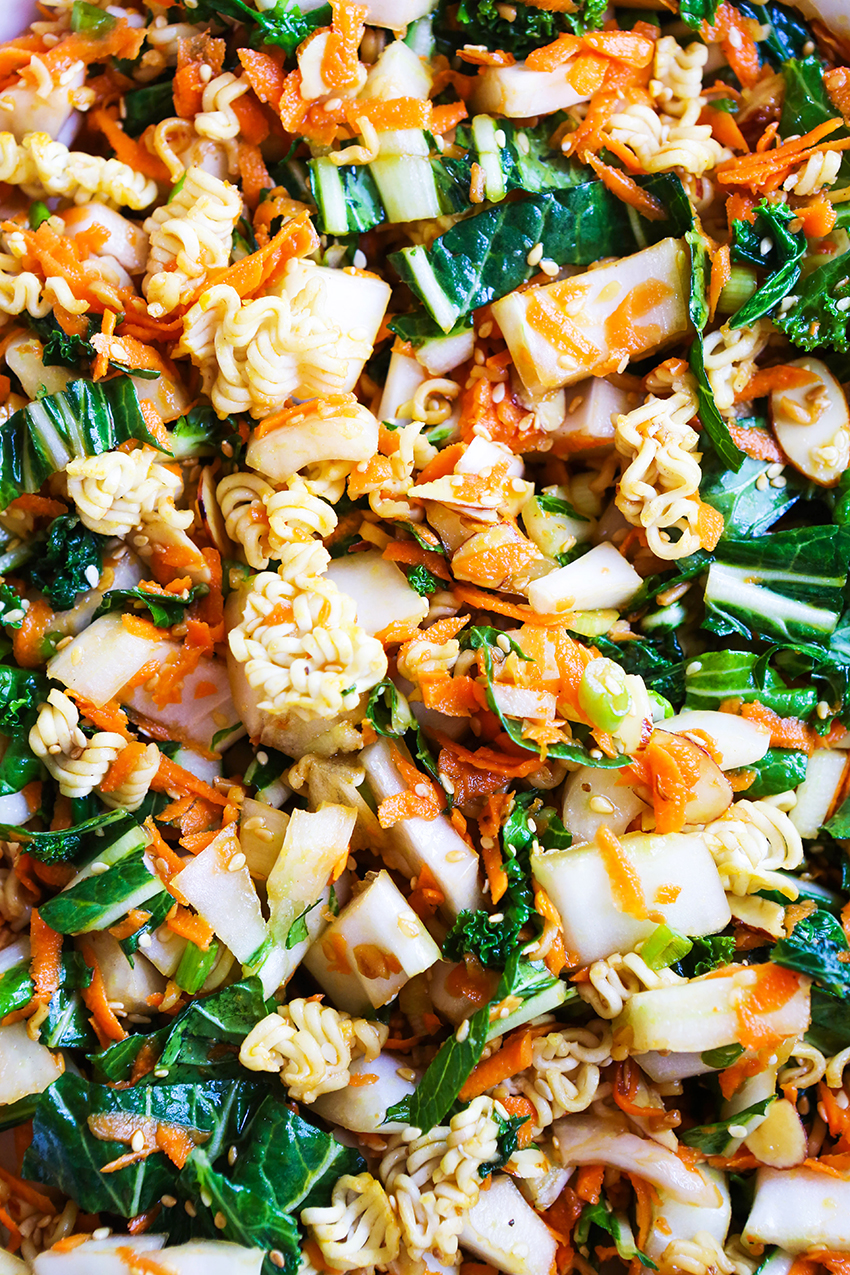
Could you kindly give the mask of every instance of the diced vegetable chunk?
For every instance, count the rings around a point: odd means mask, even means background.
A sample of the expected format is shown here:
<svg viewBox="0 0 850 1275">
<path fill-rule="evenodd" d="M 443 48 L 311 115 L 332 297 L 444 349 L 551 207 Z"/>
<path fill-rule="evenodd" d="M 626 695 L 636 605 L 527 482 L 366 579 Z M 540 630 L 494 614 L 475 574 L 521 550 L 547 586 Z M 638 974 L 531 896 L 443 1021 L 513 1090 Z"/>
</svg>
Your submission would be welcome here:
<svg viewBox="0 0 850 1275">
<path fill-rule="evenodd" d="M 758 1171 L 753 1206 L 743 1232 L 744 1241 L 779 1245 L 788 1252 L 794 1254 L 820 1249 L 850 1252 L 850 1180 L 805 1168 L 782 1169 L 764 1168 Z"/>
<path fill-rule="evenodd" d="M 510 1178 L 504 1175 L 495 1175 L 488 1190 L 482 1191 L 477 1202 L 466 1215 L 460 1237 L 461 1246 L 483 1261 L 491 1263 L 506 1275 L 541 1275 L 552 1270 L 558 1243 L 549 1229 L 523 1197 Z"/>
<path fill-rule="evenodd" d="M 380 871 L 346 907 L 307 953 L 304 963 L 337 1007 L 356 1015 L 368 1014 L 391 1000 L 409 979 L 433 965 L 440 957 L 439 949 L 386 871 Z"/>
<path fill-rule="evenodd" d="M 42 1043 L 29 1039 L 26 1021 L 0 1026 L 0 1106 L 11 1104 L 30 1094 L 40 1093 L 62 1075 L 65 1066 L 61 1054 L 54 1054 Z"/>
<path fill-rule="evenodd" d="M 501 328 L 522 381 L 532 391 L 540 393 L 574 383 L 589 375 L 602 376 L 619 369 L 626 361 L 646 355 L 685 335 L 688 328 L 689 258 L 683 241 L 668 238 L 631 256 L 565 280 L 520 292 L 513 292 L 493 304 L 493 312 Z"/>
<path fill-rule="evenodd" d="M 540 614 L 624 607 L 641 587 L 642 579 L 627 560 L 610 543 L 601 543 L 581 557 L 531 582 L 528 587 L 529 603 Z"/>
<path fill-rule="evenodd" d="M 532 869 L 561 916 L 567 948 L 583 965 L 618 952 L 627 953 L 652 932 L 658 921 L 649 919 L 649 912 L 682 934 L 694 936 L 719 932 L 728 924 L 731 914 L 716 866 L 700 836 L 691 834 L 653 834 L 629 833 L 619 839 L 624 861 L 623 873 L 609 872 L 609 865 L 597 844 L 532 854 Z M 643 918 L 623 910 L 619 876 L 633 875 L 643 894 Z"/>
</svg>

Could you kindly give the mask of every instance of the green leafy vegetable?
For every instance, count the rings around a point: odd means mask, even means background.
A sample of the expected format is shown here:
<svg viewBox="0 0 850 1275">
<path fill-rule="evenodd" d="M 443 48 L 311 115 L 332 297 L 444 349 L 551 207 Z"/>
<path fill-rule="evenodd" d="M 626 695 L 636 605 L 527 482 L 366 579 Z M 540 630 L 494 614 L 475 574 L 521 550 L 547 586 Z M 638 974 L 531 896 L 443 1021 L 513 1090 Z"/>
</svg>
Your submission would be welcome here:
<svg viewBox="0 0 850 1275">
<path fill-rule="evenodd" d="M 759 480 L 769 467 L 769 462 L 759 461 L 747 456 L 737 472 L 730 472 L 713 458 L 705 457 L 702 464 L 703 475 L 700 487 L 700 498 L 724 515 L 725 535 L 734 538 L 762 535 L 801 499 L 802 491 L 791 474 L 783 487 L 773 487 L 769 483 L 758 486 Z M 744 426 L 750 422 L 740 421 Z"/>
<path fill-rule="evenodd" d="M 772 950 L 770 959 L 774 962 L 812 977 L 818 986 L 834 997 L 847 998 L 850 993 L 850 963 L 843 959 L 850 948 L 839 921 L 825 910 L 820 909 L 797 922 L 791 934 L 779 941 Z"/>
<path fill-rule="evenodd" d="M 21 627 L 26 614 L 21 597 L 11 586 L 5 583 L 0 583 L 0 624 L 7 628 L 17 629 Z"/>
<path fill-rule="evenodd" d="M 147 866 L 144 848 L 140 845 L 109 866 L 106 872 L 86 876 L 47 901 L 41 909 L 42 919 L 55 930 L 64 934 L 75 934 L 109 928 L 129 911 L 142 905 L 164 890 L 161 883 Z"/>
<path fill-rule="evenodd" d="M 50 525 L 46 541 L 30 568 L 30 576 L 34 585 L 45 593 L 53 608 L 60 611 L 72 609 L 78 593 L 87 592 L 97 585 L 101 575 L 103 547 L 106 538 L 89 530 L 74 513 L 55 518 Z"/>
<path fill-rule="evenodd" d="M 681 0 L 679 14 L 681 20 L 694 30 L 699 30 L 703 21 L 713 24 L 715 18 L 719 0 Z"/>
<path fill-rule="evenodd" d="M 88 849 L 90 855 L 95 846 L 86 846 L 90 838 L 104 835 L 109 829 L 109 837 L 102 842 L 103 849 L 129 834 L 142 845 L 143 839 L 136 820 L 121 809 L 105 812 L 64 830 L 50 831 L 33 831 L 29 829 L 4 824 L 0 824 L 0 835 L 25 846 L 30 855 L 41 862 L 50 864 L 68 861 L 77 858 L 82 848 Z"/>
<path fill-rule="evenodd" d="M 708 973 L 713 970 L 729 964 L 734 960 L 735 950 L 735 936 L 713 935 L 693 939 L 690 951 L 675 964 L 675 971 L 685 977 L 692 978 Z"/>
<path fill-rule="evenodd" d="M 74 0 L 71 13 L 71 28 L 72 32 L 103 38 L 115 25 L 116 21 L 114 17 L 97 6 L 86 2 L 86 0 Z"/>
<path fill-rule="evenodd" d="M 603 636 L 594 637 L 593 644 L 600 653 L 620 664 L 628 674 L 640 676 L 650 690 L 667 699 L 677 708 L 681 705 L 685 689 L 685 660 L 675 633 L 663 633 L 659 637 L 639 638 L 623 643 L 613 642 Z"/>
<path fill-rule="evenodd" d="M 139 588 L 111 590 L 104 595 L 93 618 L 115 611 L 148 609 L 155 626 L 165 628 L 179 623 L 184 619 L 186 610 L 196 599 L 206 595 L 209 591 L 207 585 L 196 585 L 186 591 L 186 596 L 155 594 Z"/>
<path fill-rule="evenodd" d="M 727 1068 L 736 1062 L 745 1051 L 743 1046 L 738 1043 L 734 1043 L 726 1046 L 722 1046 L 715 1049 L 702 1052 L 700 1056 L 702 1062 L 707 1066 L 720 1070 Z"/>
<path fill-rule="evenodd" d="M 88 331 L 86 335 L 68 335 L 60 326 L 52 313 L 41 319 L 30 317 L 28 321 L 43 343 L 42 363 L 46 366 L 60 366 L 80 371 L 81 366 L 91 361 L 97 353 L 90 341 L 91 336 L 101 328 L 101 316 L 93 316 L 88 318 Z"/>
<path fill-rule="evenodd" d="M 33 1141 L 25 1156 L 24 1173 L 28 1179 L 57 1188 L 76 1200 L 86 1212 L 108 1211 L 129 1219 L 149 1208 L 174 1187 L 177 1170 L 159 1150 L 139 1162 L 104 1175 L 102 1166 L 127 1153 L 128 1143 L 96 1139 L 89 1126 L 89 1117 L 130 1114 L 200 1132 L 204 1137 L 205 1155 L 215 1159 L 240 1131 L 262 1087 L 249 1081 L 209 1080 L 203 1084 L 134 1087 L 119 1090 L 91 1083 L 67 1071 L 43 1094 L 34 1120 Z"/>
<path fill-rule="evenodd" d="M 776 325 L 783 330 L 790 341 L 808 351 L 829 347 L 840 353 L 850 352 L 850 310 L 841 304 L 850 297 L 850 256 L 843 254 L 818 267 L 807 276 L 796 293 L 798 300 L 793 307 L 773 317 Z"/>
<path fill-rule="evenodd" d="M 735 220 L 732 226 L 734 238 L 732 257 L 734 261 L 744 261 L 769 271 L 769 275 L 756 292 L 728 321 L 730 328 L 741 328 L 770 313 L 792 289 L 800 277 L 801 271 L 800 263 L 806 251 L 806 236 L 802 231 L 792 232 L 788 225 L 795 220 L 795 213 L 783 203 L 771 204 L 764 202 L 754 210 L 755 222 Z M 766 253 L 761 251 L 764 244 L 771 245 Z"/>
<path fill-rule="evenodd" d="M 207 455 L 220 454 L 224 447 L 227 455 L 236 461 L 241 460 L 246 442 L 240 434 L 238 420 L 231 415 L 220 420 L 212 406 L 200 406 L 190 410 L 187 414 L 176 421 L 170 432 L 169 442 L 172 453 L 176 461 Z"/>
<path fill-rule="evenodd" d="M 321 898 L 303 910 L 292 923 L 286 935 L 285 946 L 287 951 L 310 938 L 306 922 L 307 915 L 316 907 L 323 903 Z"/>
<path fill-rule="evenodd" d="M 301 1242 L 296 1218 L 305 1207 L 328 1205 L 333 1187 L 341 1175 L 359 1173 L 365 1165 L 357 1151 L 343 1146 L 330 1135 L 309 1124 L 278 1099 L 269 1096 L 232 1141 L 237 1153 L 232 1169 L 225 1161 L 215 1166 L 215 1154 L 206 1144 L 193 1151 L 179 1177 L 179 1191 L 191 1200 L 211 1200 L 192 1227 L 195 1233 L 209 1234 L 249 1247 L 276 1250 L 284 1256 L 284 1275 L 295 1275 L 301 1262 Z M 213 1231 L 210 1223 L 220 1213 L 226 1224 Z M 263 1269 L 269 1275 L 279 1269 L 266 1257 Z M 167 1229 L 168 1217 L 160 1223 Z"/>
<path fill-rule="evenodd" d="M 720 635 L 738 633 L 749 639 L 757 637 L 770 641 L 825 643 L 836 627 L 841 613 L 850 552 L 850 528 L 816 525 L 789 531 L 771 533 L 754 539 L 724 540 L 718 545 L 705 589 L 706 618 L 703 626 Z"/>
<path fill-rule="evenodd" d="M 441 586 L 440 580 L 424 565 L 420 564 L 406 569 L 407 581 L 420 596 L 429 596 L 438 590 Z"/>
<path fill-rule="evenodd" d="M 775 1100 L 772 1095 L 753 1104 L 731 1117 L 706 1125 L 693 1127 L 681 1133 L 680 1140 L 686 1145 L 698 1149 L 706 1155 L 722 1155 L 732 1136 L 729 1132 L 730 1126 L 735 1127 L 740 1126 L 747 1128 L 749 1120 L 764 1115 L 769 1107 Z"/>
<path fill-rule="evenodd" d="M 403 735 L 416 723 L 404 697 L 389 678 L 385 678 L 375 686 L 370 695 L 366 712 L 367 718 L 378 735 L 397 737 Z"/>
<path fill-rule="evenodd" d="M 190 10 L 193 21 L 219 18 L 226 16 L 246 25 L 253 34 L 251 42 L 272 44 L 282 48 L 287 55 L 293 54 L 301 43 L 319 27 L 330 25 L 332 17 L 331 4 L 322 4 L 308 13 L 302 13 L 300 6 L 292 0 L 279 0 L 271 7 L 262 11 L 257 10 L 243 0 L 199 0 Z"/>
<path fill-rule="evenodd" d="M 497 1154 L 494 1159 L 481 1165 L 479 1169 L 479 1177 L 485 1178 L 502 1169 L 518 1149 L 520 1128 L 531 1118 L 527 1116 L 511 1116 L 506 1119 L 496 1110 L 493 1114 L 499 1130 L 497 1139 Z"/>
<path fill-rule="evenodd" d="M 542 511 L 584 522 L 589 521 L 586 517 L 577 512 L 567 501 L 553 495 L 544 492 L 536 496 L 537 504 Z"/>
<path fill-rule="evenodd" d="M 805 752 L 776 748 L 770 748 L 761 760 L 752 763 L 744 769 L 748 772 L 754 773 L 755 777 L 743 794 L 749 801 L 778 794 L 796 788 L 806 777 L 808 756 Z M 850 820 L 846 836 L 850 836 Z"/>
<path fill-rule="evenodd" d="M 744 461 L 745 455 L 733 441 L 727 425 L 717 408 L 705 369 L 703 344 L 701 335 L 697 334 L 691 346 L 690 357 L 690 367 L 696 379 L 696 384 L 700 421 L 718 456 L 725 466 L 737 473 Z"/>
<path fill-rule="evenodd" d="M 491 1004 L 478 1010 L 468 1021 L 470 1030 L 461 1042 L 453 1035 L 444 1043 L 427 1069 L 414 1093 L 388 1109 L 386 1120 L 402 1120 L 426 1132 L 442 1121 L 454 1103 L 466 1079 L 479 1060 L 488 1036 Z M 543 966 L 530 964 L 515 953 L 509 958 L 492 1003 L 497 1005 L 508 996 L 515 996 L 525 1001 L 556 983 Z"/>
<path fill-rule="evenodd" d="M 125 115 L 122 121 L 126 133 L 132 137 L 137 137 L 148 127 L 174 115 L 173 92 L 173 81 L 170 75 L 166 80 L 128 91 L 123 98 Z"/>
<path fill-rule="evenodd" d="M 824 86 L 823 77 L 825 66 L 817 52 L 801 58 L 797 57 L 787 60 L 781 68 L 785 86 L 779 128 L 783 136 L 807 133 L 821 124 L 835 119 L 839 114 L 834 107 Z M 848 135 L 847 129 L 842 125 L 829 135 L 829 141 L 838 140 Z"/>
<path fill-rule="evenodd" d="M 693 946 L 692 941 L 665 924 L 660 924 L 644 943 L 641 949 L 641 957 L 651 970 L 658 970 L 667 968 L 687 957 Z"/>
<path fill-rule="evenodd" d="M 161 451 L 161 445 L 147 428 L 131 378 L 121 376 L 95 383 L 87 380 L 71 381 L 63 391 L 42 397 L 16 412 L 0 425 L 0 504 L 3 508 L 22 492 L 36 492 L 53 473 L 64 469 L 71 459 L 99 454 L 132 439 L 147 443 Z"/>
<path fill-rule="evenodd" d="M 589 1243 L 591 1228 L 594 1224 L 613 1239 L 619 1257 L 628 1262 L 637 1257 L 641 1266 L 656 1271 L 658 1266 L 636 1247 L 633 1231 L 625 1213 L 611 1208 L 606 1199 L 602 1197 L 594 1204 L 587 1204 L 583 1209 L 574 1231 L 573 1237 L 577 1245 L 585 1246 Z"/>
<path fill-rule="evenodd" d="M 765 38 L 759 42 L 758 48 L 762 57 L 777 67 L 791 59 L 801 56 L 804 47 L 813 40 L 811 30 L 790 7 L 772 0 L 763 5 L 747 0 L 736 0 L 736 6 L 741 13 L 759 23 L 767 32 Z"/>
<path fill-rule="evenodd" d="M 850 1000 L 846 996 L 840 999 L 814 985 L 811 989 L 811 1024 L 804 1038 L 829 1057 L 850 1046 Z"/>
<path fill-rule="evenodd" d="M 725 700 L 738 699 L 747 702 L 758 700 L 781 716 L 808 717 L 814 710 L 818 700 L 817 690 L 812 686 L 790 687 L 768 661 L 750 651 L 724 650 L 704 653 L 687 665 L 685 705 L 687 709 L 717 710 Z"/>
<path fill-rule="evenodd" d="M 692 213 L 684 226 L 678 197 L 682 188 L 678 178 L 668 175 L 637 179 L 644 189 L 658 198 L 670 211 L 670 220 L 650 222 L 639 219 L 640 243 L 626 207 L 598 181 L 532 196 L 518 203 L 503 203 L 460 222 L 434 241 L 430 247 L 414 246 L 390 255 L 389 261 L 420 298 L 440 328 L 447 333 L 469 312 L 508 293 L 527 281 L 537 268 L 528 265 L 527 257 L 536 244 L 542 243 L 544 255 L 559 264 L 589 264 L 607 256 L 621 256 L 674 233 L 682 233 L 692 225 Z"/>
</svg>

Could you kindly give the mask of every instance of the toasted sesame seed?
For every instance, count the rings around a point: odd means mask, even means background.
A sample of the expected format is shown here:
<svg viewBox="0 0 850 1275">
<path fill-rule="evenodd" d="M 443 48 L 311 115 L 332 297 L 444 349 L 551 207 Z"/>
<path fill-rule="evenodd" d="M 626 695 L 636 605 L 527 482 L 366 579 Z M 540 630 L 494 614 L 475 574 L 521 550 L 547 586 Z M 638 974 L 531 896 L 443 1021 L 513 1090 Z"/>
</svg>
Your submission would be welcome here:
<svg viewBox="0 0 850 1275">
<path fill-rule="evenodd" d="M 246 864 L 246 857 L 244 853 L 238 853 L 232 856 L 228 864 L 228 872 L 236 872 L 242 869 Z"/>
<path fill-rule="evenodd" d="M 542 242 L 537 242 L 528 254 L 526 260 L 529 267 L 536 267 L 542 259 L 544 250 Z"/>
<path fill-rule="evenodd" d="M 97 1240 L 103 1240 L 109 1237 L 112 1233 L 111 1228 L 107 1226 L 103 1226 L 95 1229 L 92 1233 L 92 1239 Z"/>
<path fill-rule="evenodd" d="M 187 1200 L 184 1205 L 184 1209 L 188 1216 L 195 1218 L 197 1215 L 196 1209 L 191 1200 Z"/>
<path fill-rule="evenodd" d="M 173 1195 L 167 1194 L 161 1197 L 160 1203 L 166 1208 L 172 1208 L 176 1206 L 178 1200 Z"/>
<path fill-rule="evenodd" d="M 222 1230 L 227 1226 L 227 1219 L 223 1213 L 220 1211 L 215 1214 L 213 1221 L 216 1228 Z"/>
</svg>

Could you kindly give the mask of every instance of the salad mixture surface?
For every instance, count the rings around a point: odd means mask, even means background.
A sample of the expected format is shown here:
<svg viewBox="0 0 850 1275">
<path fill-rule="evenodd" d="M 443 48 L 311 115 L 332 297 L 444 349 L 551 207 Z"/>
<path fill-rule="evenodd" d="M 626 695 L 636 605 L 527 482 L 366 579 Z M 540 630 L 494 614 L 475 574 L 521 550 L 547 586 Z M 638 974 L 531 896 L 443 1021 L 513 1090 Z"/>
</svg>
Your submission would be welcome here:
<svg viewBox="0 0 850 1275">
<path fill-rule="evenodd" d="M 180 0 L 41 0 L 33 23 L 0 47 L 0 1154 L 0 1275 L 447 1275 L 794 1275 L 850 1275 L 850 415 L 850 34 L 841 2 L 801 11 L 751 0 L 529 0 Z"/>
</svg>

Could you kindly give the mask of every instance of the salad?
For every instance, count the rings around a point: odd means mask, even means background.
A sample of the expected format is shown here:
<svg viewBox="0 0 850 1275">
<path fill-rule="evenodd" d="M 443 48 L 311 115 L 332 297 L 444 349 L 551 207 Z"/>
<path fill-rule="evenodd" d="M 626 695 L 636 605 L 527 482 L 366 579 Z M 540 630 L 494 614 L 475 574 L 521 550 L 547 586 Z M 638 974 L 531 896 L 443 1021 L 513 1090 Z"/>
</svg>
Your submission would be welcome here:
<svg viewBox="0 0 850 1275">
<path fill-rule="evenodd" d="M 0 54 L 0 1275 L 446 1275 L 640 1275 L 849 1275 L 850 1253 L 850 593 L 850 26 L 838 0 L 800 11 L 771 0 L 528 0 L 126 0 L 46 0 Z"/>
</svg>

